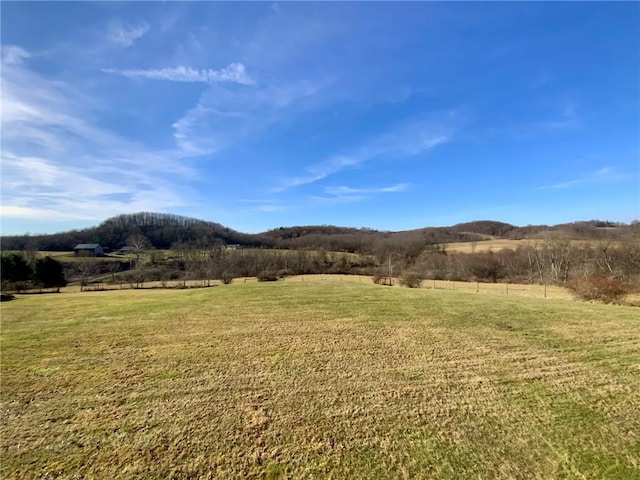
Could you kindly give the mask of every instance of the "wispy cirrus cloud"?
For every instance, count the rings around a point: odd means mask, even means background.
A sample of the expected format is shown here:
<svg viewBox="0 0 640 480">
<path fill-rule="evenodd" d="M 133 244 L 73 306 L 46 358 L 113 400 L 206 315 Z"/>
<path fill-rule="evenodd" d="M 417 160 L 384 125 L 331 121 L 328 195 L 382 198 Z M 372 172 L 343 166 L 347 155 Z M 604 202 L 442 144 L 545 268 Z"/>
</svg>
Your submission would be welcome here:
<svg viewBox="0 0 640 480">
<path fill-rule="evenodd" d="M 131 70 L 107 69 L 102 69 L 102 72 L 121 75 L 130 78 L 141 78 L 179 82 L 200 83 L 236 83 L 242 85 L 252 85 L 256 82 L 246 73 L 246 67 L 241 63 L 232 63 L 226 67 L 218 70 L 210 69 L 195 69 L 191 67 L 180 66 L 176 67 L 157 69 L 135 69 Z"/>
<path fill-rule="evenodd" d="M 65 81 L 47 79 L 28 66 L 29 52 L 19 47 L 3 48 L 2 79 L 2 217 L 40 219 L 44 221 L 63 219 L 98 220 L 117 213 L 145 210 L 160 210 L 185 204 L 183 190 L 175 184 L 180 179 L 192 177 L 193 173 L 181 160 L 185 154 L 179 150 L 160 149 L 129 140 L 95 122 L 100 104 Z"/>
<path fill-rule="evenodd" d="M 211 84 L 202 94 L 196 105 L 189 109 L 177 120 L 172 125 L 176 142 L 182 150 L 195 156 L 215 153 L 248 138 L 255 138 L 261 132 L 281 120 L 294 118 L 304 108 L 301 104 L 315 96 L 327 85 L 322 82 L 299 81 L 271 85 L 259 84 L 248 88 L 230 83 L 221 83 Z"/>
<path fill-rule="evenodd" d="M 22 48 L 18 46 L 14 45 L 2 45 L 2 60 L 3 64 L 9 65 L 22 64 L 24 59 L 26 59 L 31 56 L 29 52 Z"/>
<path fill-rule="evenodd" d="M 450 141 L 462 120 L 456 111 L 448 111 L 414 116 L 394 126 L 387 131 L 365 143 L 364 145 L 345 155 L 337 155 L 309 167 L 303 175 L 283 179 L 273 192 L 280 192 L 293 188 L 317 182 L 346 169 L 360 166 L 367 162 L 377 159 L 384 158 L 394 160 L 416 156 L 425 153 L 439 145 Z"/>
<path fill-rule="evenodd" d="M 337 196 L 345 195 L 362 194 L 395 193 L 405 191 L 411 185 L 408 183 L 400 183 L 393 185 L 384 187 L 362 188 L 356 188 L 345 186 L 328 186 L 324 189 L 326 193 Z"/>
<path fill-rule="evenodd" d="M 250 199 L 244 198 L 238 200 L 241 204 L 245 204 L 248 206 L 245 208 L 241 208 L 242 211 L 248 213 L 268 213 L 279 212 L 284 211 L 291 207 L 291 205 L 286 205 L 280 202 L 269 199 L 259 198 L 261 199 Z"/>
<path fill-rule="evenodd" d="M 324 187 L 324 191 L 328 196 L 323 197 L 313 196 L 317 200 L 323 200 L 358 201 L 363 200 L 369 197 L 376 195 L 394 193 L 398 193 L 406 191 L 411 185 L 410 183 L 399 183 L 389 186 L 377 187 L 357 188 L 346 186 L 328 186 Z"/>
<path fill-rule="evenodd" d="M 246 66 L 242 63 L 234 62 L 221 69 L 197 69 L 185 66 L 157 69 L 101 69 L 107 73 L 120 75 L 132 79 L 144 79 L 191 83 L 202 83 L 208 85 L 196 103 L 171 124 L 174 131 L 174 138 L 180 150 L 191 156 L 201 156 L 213 154 L 256 135 L 283 119 L 289 120 L 295 116 L 296 104 L 305 99 L 312 98 L 330 82 L 326 80 L 263 81 L 259 82 L 248 74 Z"/>
<path fill-rule="evenodd" d="M 120 179 L 116 178 L 116 168 L 97 169 L 68 166 L 56 160 L 17 155 L 9 151 L 2 151 L 2 207 L 0 214 L 1 218 L 26 218 L 39 219 L 44 222 L 60 220 L 100 220 L 116 214 L 174 207 L 184 205 L 184 199 L 176 192 L 173 184 L 155 173 L 145 172 L 124 167 L 120 168 Z"/>
<path fill-rule="evenodd" d="M 629 178 L 629 175 L 617 172 L 611 167 L 604 167 L 596 171 L 577 178 L 535 188 L 536 191 L 545 190 L 560 190 L 602 183 L 608 183 L 625 180 L 625 179 Z"/>
<path fill-rule="evenodd" d="M 129 24 L 125 24 L 119 20 L 112 20 L 108 25 L 106 32 L 107 39 L 112 43 L 124 48 L 129 47 L 138 39 L 145 35 L 149 31 L 150 27 L 148 23 L 143 22 L 133 25 Z"/>
<path fill-rule="evenodd" d="M 278 193 L 296 187 L 314 183 L 328 177 L 345 169 L 359 165 L 364 160 L 357 156 L 335 156 L 323 162 L 308 167 L 305 175 L 294 177 L 290 177 L 283 180 L 280 185 L 272 189 L 273 193 Z"/>
<path fill-rule="evenodd" d="M 565 131 L 577 128 L 581 125 L 582 121 L 578 114 L 578 107 L 575 102 L 568 100 L 561 101 L 561 107 L 558 111 L 556 106 L 553 112 L 549 114 L 547 118 L 542 120 L 532 121 L 514 125 L 509 128 L 510 133 L 519 138 L 525 138 Z"/>
<path fill-rule="evenodd" d="M 328 204 L 361 201 L 374 196 L 378 195 L 398 193 L 406 191 L 411 187 L 411 183 L 398 183 L 390 186 L 358 188 L 341 185 L 342 186 L 326 186 L 323 190 L 326 195 L 313 195 L 309 196 L 303 201 L 299 201 L 295 204 L 287 203 L 279 199 L 270 198 L 250 199 L 239 199 L 240 202 L 248 205 L 248 208 L 242 210 L 248 213 L 268 213 L 281 212 L 305 206 L 307 209 L 310 205 L 317 204 Z"/>
</svg>

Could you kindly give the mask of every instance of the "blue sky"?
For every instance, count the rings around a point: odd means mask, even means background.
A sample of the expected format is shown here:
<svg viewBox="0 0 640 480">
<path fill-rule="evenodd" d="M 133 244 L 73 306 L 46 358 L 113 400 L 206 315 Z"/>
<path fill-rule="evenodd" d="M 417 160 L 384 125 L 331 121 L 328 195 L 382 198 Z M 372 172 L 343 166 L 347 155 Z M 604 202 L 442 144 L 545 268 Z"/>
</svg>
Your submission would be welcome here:
<svg viewBox="0 0 640 480">
<path fill-rule="evenodd" d="M 520 225 L 599 219 L 628 222 L 640 218 L 640 2 L 434 3 L 364 3 L 2 2 L 2 233 L 46 233 L 93 225 L 113 215 L 143 211 L 168 212 L 210 220 L 250 233 L 288 225 L 328 224 L 398 230 L 492 218 Z"/>
</svg>

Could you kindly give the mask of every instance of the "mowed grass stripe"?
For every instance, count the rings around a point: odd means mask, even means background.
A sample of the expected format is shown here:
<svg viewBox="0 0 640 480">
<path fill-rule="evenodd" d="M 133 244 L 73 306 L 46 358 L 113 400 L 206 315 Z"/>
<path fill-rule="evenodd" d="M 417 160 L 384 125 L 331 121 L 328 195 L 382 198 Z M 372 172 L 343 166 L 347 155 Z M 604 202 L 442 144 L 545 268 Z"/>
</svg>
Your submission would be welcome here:
<svg viewBox="0 0 640 480">
<path fill-rule="evenodd" d="M 272 284 L 246 283 L 198 290 L 91 292 L 57 295 L 25 296 L 1 305 L 2 419 L 2 478 L 424 478 L 639 478 L 640 384 L 638 372 L 640 333 L 637 309 L 515 297 L 480 296 L 464 292 L 398 289 L 353 282 L 307 280 Z"/>
</svg>

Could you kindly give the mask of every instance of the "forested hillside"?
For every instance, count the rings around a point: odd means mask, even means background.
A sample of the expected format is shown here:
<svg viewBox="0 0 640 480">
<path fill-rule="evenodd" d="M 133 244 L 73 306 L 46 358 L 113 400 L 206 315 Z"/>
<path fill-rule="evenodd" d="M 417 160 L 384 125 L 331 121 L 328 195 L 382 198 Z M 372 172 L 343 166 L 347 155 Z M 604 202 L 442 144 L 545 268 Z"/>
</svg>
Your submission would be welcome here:
<svg viewBox="0 0 640 480">
<path fill-rule="evenodd" d="M 379 254 L 388 251 L 396 251 L 408 254 L 421 252 L 424 248 L 448 243 L 478 241 L 490 238 L 521 239 L 533 239 L 541 237 L 550 232 L 561 234 L 571 239 L 613 240 L 627 236 L 633 232 L 633 225 L 620 224 L 598 221 L 581 222 L 552 226 L 530 226 L 520 227 L 496 221 L 478 221 L 459 224 L 449 227 L 431 227 L 395 232 L 327 225 L 282 227 L 258 234 L 241 233 L 217 223 L 171 214 L 140 212 L 142 213 L 120 215 L 106 220 L 96 227 L 45 235 L 2 236 L 2 250 L 15 250 L 69 251 L 78 243 L 99 243 L 104 247 L 115 250 L 126 245 L 128 239 L 134 235 L 144 235 L 155 249 L 168 249 L 180 244 L 208 247 L 235 244 L 245 247 L 338 251 L 365 254 Z"/>
<path fill-rule="evenodd" d="M 78 243 L 100 243 L 103 247 L 115 250 L 129 243 L 133 257 L 113 256 L 100 263 L 87 258 L 65 264 L 66 277 L 84 282 L 93 276 L 103 276 L 134 268 L 129 277 L 138 284 L 148 280 L 187 279 L 227 279 L 244 276 L 275 279 L 281 276 L 314 273 L 336 273 L 372 275 L 379 279 L 403 276 L 418 284 L 421 279 L 465 280 L 469 281 L 566 284 L 571 280 L 593 276 L 640 284 L 640 222 L 627 225 L 595 221 L 552 226 L 519 227 L 495 221 L 470 222 L 447 227 L 434 227 L 398 232 L 390 232 L 323 225 L 313 226 L 283 227 L 259 234 L 240 233 L 219 224 L 180 216 L 152 213 L 116 216 L 93 228 L 50 235 L 6 237 L 2 238 L 4 268 L 3 279 L 17 287 L 21 283 L 38 285 L 35 273 L 22 273 L 11 265 L 26 265 L 35 272 L 37 258 L 49 251 L 69 251 Z M 454 251 L 450 244 L 460 242 L 476 243 L 497 240 L 504 246 L 494 249 L 472 249 L 467 252 Z M 114 281 L 122 281 L 123 277 L 114 277 Z M 167 255 L 161 251 L 171 249 Z"/>
<path fill-rule="evenodd" d="M 215 223 L 177 215 L 146 212 L 120 215 L 106 220 L 96 227 L 45 235 L 17 236 L 6 236 L 2 238 L 2 250 L 18 250 L 31 249 L 47 251 L 70 251 L 77 243 L 98 243 L 109 249 L 117 249 L 126 245 L 129 238 L 134 235 L 144 235 L 155 249 L 167 249 L 178 243 L 197 244 L 204 247 L 229 244 L 238 244 L 258 247 L 269 246 L 269 240 L 260 235 L 244 234 Z"/>
</svg>

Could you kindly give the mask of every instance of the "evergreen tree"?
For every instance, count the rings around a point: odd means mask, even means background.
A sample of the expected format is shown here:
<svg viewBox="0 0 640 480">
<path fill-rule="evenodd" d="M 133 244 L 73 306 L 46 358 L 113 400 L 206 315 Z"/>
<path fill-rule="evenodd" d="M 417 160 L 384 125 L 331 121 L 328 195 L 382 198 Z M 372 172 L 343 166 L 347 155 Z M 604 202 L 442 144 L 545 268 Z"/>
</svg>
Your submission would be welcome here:
<svg viewBox="0 0 640 480">
<path fill-rule="evenodd" d="M 31 267 L 22 253 L 11 252 L 7 253 L 3 253 L 1 257 L 0 271 L 1 277 L 0 287 L 2 291 L 9 290 L 16 290 L 20 291 L 29 287 L 29 283 L 32 277 L 33 272 Z"/>
<path fill-rule="evenodd" d="M 32 275 L 32 270 L 22 253 L 10 252 L 8 253 L 4 253 L 1 258 L 1 266 L 0 264 L 2 280 L 9 282 L 21 282 L 30 280 Z"/>
<path fill-rule="evenodd" d="M 35 275 L 34 277 L 36 284 L 46 288 L 58 287 L 59 288 L 66 285 L 66 281 L 64 271 L 62 264 L 51 257 L 48 256 L 43 259 L 37 259 L 35 265 Z"/>
</svg>

